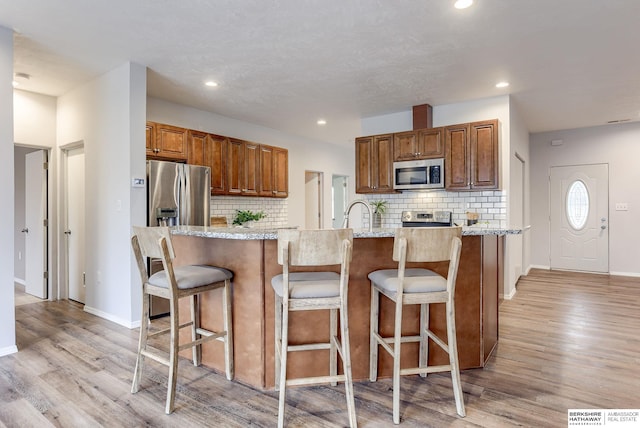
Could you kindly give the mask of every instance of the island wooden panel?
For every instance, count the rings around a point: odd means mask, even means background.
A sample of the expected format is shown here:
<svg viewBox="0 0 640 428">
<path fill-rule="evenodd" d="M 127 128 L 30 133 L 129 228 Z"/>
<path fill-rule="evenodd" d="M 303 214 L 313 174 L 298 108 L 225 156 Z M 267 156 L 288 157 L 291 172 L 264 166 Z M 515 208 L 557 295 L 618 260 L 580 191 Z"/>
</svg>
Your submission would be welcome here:
<svg viewBox="0 0 640 428">
<path fill-rule="evenodd" d="M 270 283 L 271 278 L 283 271 L 277 263 L 276 240 L 237 240 L 181 236 L 173 235 L 178 264 L 204 263 L 226 267 L 234 272 L 233 289 L 233 319 L 236 380 L 260 388 L 269 389 L 274 387 L 274 295 Z M 500 237 L 488 235 L 484 236 L 463 236 L 463 245 L 456 289 L 456 317 L 460 367 L 464 369 L 482 367 L 497 342 L 498 260 L 498 244 Z M 397 267 L 391 257 L 394 238 L 355 238 L 349 285 L 349 314 L 353 378 L 358 381 L 368 379 L 369 357 L 369 332 L 370 284 L 367 276 L 372 270 Z M 306 312 L 290 314 L 290 338 L 292 343 L 329 337 L 328 311 Z M 288 369 L 290 377 L 326 374 L 328 370 L 328 351 L 310 351 L 290 354 Z M 221 295 L 217 290 L 204 297 L 202 311 L 202 326 L 216 328 L 221 327 L 220 306 Z M 203 364 L 223 372 L 222 344 L 205 344 L 203 351 Z M 381 299 L 381 333 L 392 335 L 394 306 L 387 299 Z M 419 307 L 407 306 L 404 310 L 403 331 L 409 333 L 419 331 Z M 433 330 L 445 337 L 444 304 L 431 305 L 430 322 Z M 417 362 L 418 344 L 404 344 L 401 365 L 406 366 Z M 391 377 L 392 359 L 381 352 L 379 358 L 379 377 Z M 441 364 L 447 360 L 446 355 L 437 347 L 430 347 L 430 364 Z M 411 266 L 426 266 L 443 275 L 447 273 L 447 263 L 415 264 Z M 187 314 L 187 302 L 181 302 L 181 312 Z"/>
</svg>

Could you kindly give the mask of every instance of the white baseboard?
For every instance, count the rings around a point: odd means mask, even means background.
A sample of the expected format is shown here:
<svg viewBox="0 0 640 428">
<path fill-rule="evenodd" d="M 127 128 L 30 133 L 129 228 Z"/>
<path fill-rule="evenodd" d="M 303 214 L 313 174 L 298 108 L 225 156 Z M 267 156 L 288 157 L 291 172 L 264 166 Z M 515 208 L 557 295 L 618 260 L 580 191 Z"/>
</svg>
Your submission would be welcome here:
<svg viewBox="0 0 640 428">
<path fill-rule="evenodd" d="M 538 265 L 532 265 L 529 267 L 529 271 L 531 269 L 536 269 L 549 270 L 551 269 L 550 266 Z"/>
<path fill-rule="evenodd" d="M 24 286 L 26 286 L 26 281 L 22 279 L 16 278 L 14 276 L 14 282 Z"/>
<path fill-rule="evenodd" d="M 513 298 L 516 294 L 517 293 L 517 289 L 515 287 L 511 292 L 505 295 L 504 293 L 502 296 L 502 298 L 505 300 L 509 300 L 513 299 Z"/>
<path fill-rule="evenodd" d="M 0 357 L 12 354 L 18 352 L 18 349 L 16 345 L 12 345 L 14 346 L 4 347 L 6 348 L 0 348 Z"/>
<path fill-rule="evenodd" d="M 640 277 L 640 273 L 636 272 L 611 272 L 608 274 L 615 276 L 636 277 Z"/>
<path fill-rule="evenodd" d="M 85 305 L 84 307 L 84 311 L 96 316 L 113 322 L 117 324 L 125 327 L 131 329 L 138 328 L 140 325 L 140 320 L 132 322 L 115 316 L 111 314 L 104 312 L 92 307 Z"/>
</svg>

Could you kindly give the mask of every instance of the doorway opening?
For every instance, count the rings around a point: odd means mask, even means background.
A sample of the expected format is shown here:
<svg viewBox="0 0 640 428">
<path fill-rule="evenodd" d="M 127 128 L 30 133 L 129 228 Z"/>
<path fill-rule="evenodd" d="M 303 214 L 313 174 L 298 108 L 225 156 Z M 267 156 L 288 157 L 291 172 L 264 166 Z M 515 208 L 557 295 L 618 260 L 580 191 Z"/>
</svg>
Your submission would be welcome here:
<svg viewBox="0 0 640 428">
<path fill-rule="evenodd" d="M 348 203 L 348 176 L 334 174 L 332 177 L 332 226 L 334 229 L 341 228 L 344 222 L 344 216 Z"/>
<path fill-rule="evenodd" d="M 305 171 L 305 229 L 323 229 L 322 201 L 323 187 L 322 189 L 323 177 L 323 173 L 315 171 Z"/>
</svg>

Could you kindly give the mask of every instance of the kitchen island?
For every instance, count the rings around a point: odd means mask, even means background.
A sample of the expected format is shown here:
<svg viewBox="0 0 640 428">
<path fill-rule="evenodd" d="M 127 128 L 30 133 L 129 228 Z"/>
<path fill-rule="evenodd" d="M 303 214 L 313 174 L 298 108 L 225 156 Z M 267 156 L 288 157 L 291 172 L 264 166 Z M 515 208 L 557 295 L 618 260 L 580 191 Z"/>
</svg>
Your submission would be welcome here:
<svg viewBox="0 0 640 428">
<path fill-rule="evenodd" d="M 272 277 L 282 272 L 282 268 L 277 262 L 277 230 L 179 226 L 172 229 L 172 238 L 177 257 L 174 265 L 195 264 L 209 264 L 224 267 L 234 272 L 233 295 L 234 360 L 236 380 L 261 389 L 274 388 L 274 294 L 270 283 Z M 517 230 L 474 227 L 463 229 L 463 242 L 455 295 L 459 361 L 461 369 L 483 367 L 498 341 L 498 295 L 502 285 L 503 235 L 521 232 Z M 374 231 L 354 230 L 353 258 L 351 263 L 349 286 L 349 314 L 353 380 L 368 380 L 369 360 L 369 335 L 370 283 L 367 276 L 373 270 L 398 267 L 392 259 L 394 229 L 374 229 Z M 329 333 L 328 313 L 323 311 L 290 314 L 290 342 L 326 339 Z M 288 372 L 290 377 L 323 375 L 328 371 L 328 351 L 296 352 L 289 357 Z M 203 296 L 201 307 L 201 322 L 204 328 L 220 328 L 222 321 L 219 311 L 221 294 L 218 289 Z M 204 365 L 220 371 L 224 370 L 223 354 L 218 343 L 203 344 L 202 359 Z M 394 307 L 388 299 L 381 299 L 380 332 L 392 335 Z M 444 304 L 433 304 L 430 313 L 430 325 L 435 332 L 446 338 Z M 404 310 L 403 332 L 418 333 L 419 306 L 406 306 Z M 443 364 L 449 359 L 437 346 L 429 346 L 429 364 Z M 392 361 L 385 353 L 380 353 L 379 377 L 391 377 Z M 402 362 L 417 361 L 418 344 L 404 344 Z M 448 263 L 424 263 L 411 266 L 425 266 L 446 277 Z M 180 305 L 181 314 L 189 314 L 186 300 Z"/>
</svg>

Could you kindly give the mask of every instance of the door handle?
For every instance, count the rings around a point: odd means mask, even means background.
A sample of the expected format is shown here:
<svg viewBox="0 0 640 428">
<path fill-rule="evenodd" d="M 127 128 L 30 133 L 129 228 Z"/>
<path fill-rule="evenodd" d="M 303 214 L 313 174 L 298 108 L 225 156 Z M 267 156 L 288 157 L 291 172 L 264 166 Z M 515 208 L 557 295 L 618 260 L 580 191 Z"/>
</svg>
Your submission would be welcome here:
<svg viewBox="0 0 640 428">
<path fill-rule="evenodd" d="M 28 233 L 29 231 L 29 229 L 28 228 L 24 228 L 20 231 L 23 233 Z"/>
</svg>

